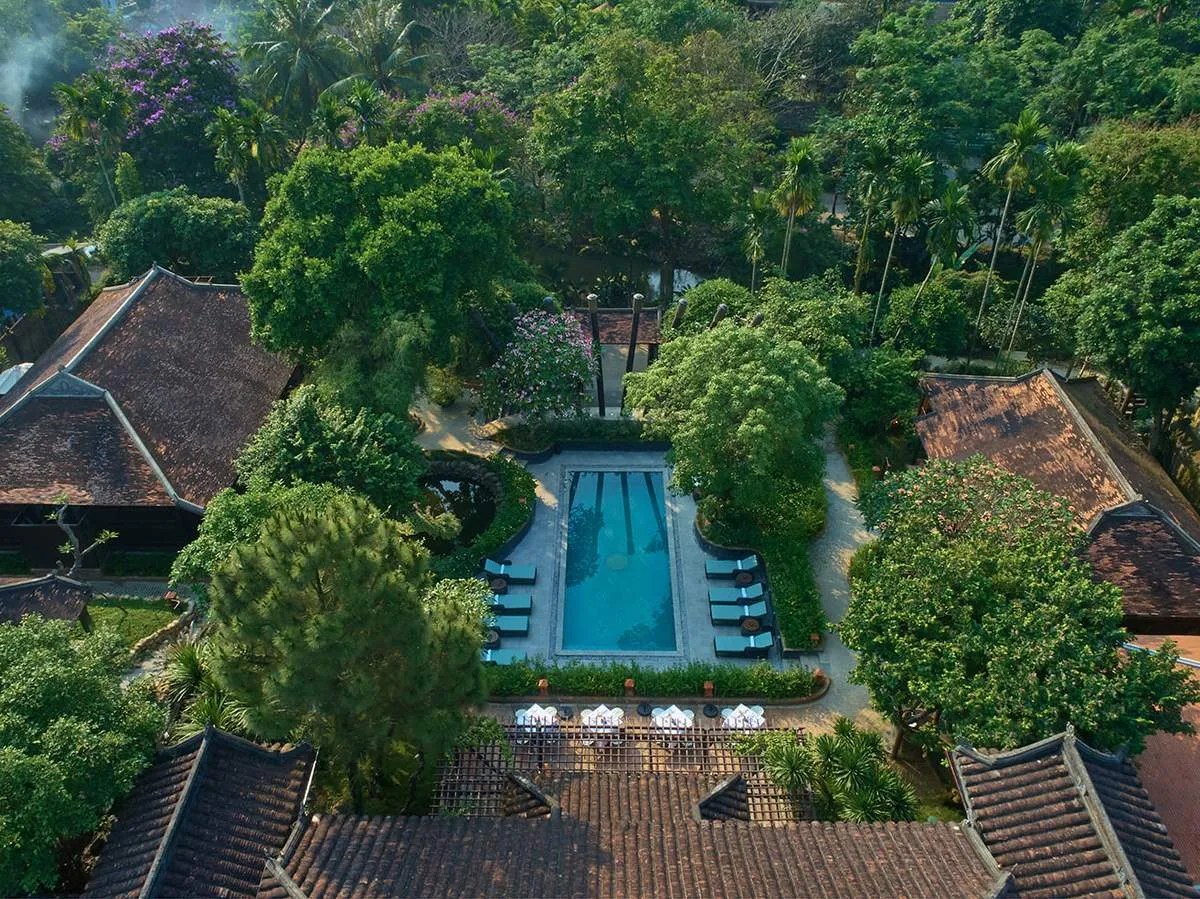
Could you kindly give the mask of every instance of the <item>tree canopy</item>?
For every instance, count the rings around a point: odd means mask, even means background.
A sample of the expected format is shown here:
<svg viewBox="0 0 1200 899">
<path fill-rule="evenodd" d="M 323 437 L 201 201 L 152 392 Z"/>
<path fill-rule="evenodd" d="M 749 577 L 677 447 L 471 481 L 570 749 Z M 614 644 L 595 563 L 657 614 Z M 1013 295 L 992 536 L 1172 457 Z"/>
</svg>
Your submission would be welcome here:
<svg viewBox="0 0 1200 899">
<path fill-rule="evenodd" d="M 460 323 L 459 301 L 468 290 L 481 288 L 512 265 L 511 203 L 491 172 L 484 170 L 456 148 L 435 152 L 400 142 L 380 147 L 363 146 L 348 152 L 308 149 L 275 185 L 263 219 L 263 237 L 256 248 L 254 264 L 242 280 L 250 302 L 255 337 L 267 347 L 300 355 L 321 353 L 347 324 L 375 328 L 397 313 L 419 319 L 435 336 L 430 343 L 438 346 Z"/>
<path fill-rule="evenodd" d="M 1061 731 L 1071 722 L 1091 743 L 1110 749 L 1128 743 L 1137 751 L 1146 735 L 1158 730 L 1187 731 L 1180 709 L 1200 696 L 1200 687 L 1175 665 L 1176 654 L 1168 647 L 1159 655 L 1123 654 L 1120 590 L 1097 580 L 1078 552 L 1083 536 L 1067 503 L 978 457 L 967 462 L 931 461 L 917 469 L 891 475 L 861 499 L 864 517 L 880 539 L 862 550 L 852 566 L 852 600 L 839 631 L 860 658 L 851 678 L 869 688 L 873 704 L 903 732 L 934 734 L 998 749 L 1017 747 Z"/>
<path fill-rule="evenodd" d="M 136 777 L 150 762 L 164 718 L 145 692 L 137 686 L 125 690 L 120 682 L 128 660 L 128 647 L 117 634 L 105 631 L 85 635 L 74 623 L 42 620 L 34 616 L 19 624 L 0 624 L 0 786 L 0 893 L 7 895 L 42 894 L 57 887 L 60 841 L 94 832 L 115 801 L 131 791 Z"/>
<path fill-rule="evenodd" d="M 0 291 L 4 308 L 20 313 L 32 311 L 45 303 L 44 270 L 41 259 L 41 238 L 34 234 L 26 224 L 0 220 Z"/>
<path fill-rule="evenodd" d="M 246 706 L 249 728 L 268 739 L 310 738 L 347 781 L 354 809 L 361 813 L 370 799 L 403 796 L 413 757 L 436 757 L 448 747 L 465 702 L 483 698 L 479 651 L 483 641 L 484 584 L 446 581 L 433 590 L 426 549 L 397 523 L 386 518 L 364 500 L 342 496 L 320 510 L 280 511 L 269 520 L 255 543 L 240 545 L 214 575 L 211 589 L 212 615 L 218 626 L 212 672 L 220 685 Z"/>
<path fill-rule="evenodd" d="M 550 313 L 543 311 L 526 312 L 516 320 L 514 338 L 484 378 L 483 401 L 490 415 L 520 414 L 531 420 L 574 414 L 579 407 L 599 364 L 591 342 L 573 316 L 563 313 Z"/>
<path fill-rule="evenodd" d="M 672 340 L 663 347 L 658 361 L 648 371 L 626 375 L 627 401 L 631 408 L 646 410 L 647 430 L 672 440 L 668 456 L 674 466 L 673 483 L 678 490 L 698 489 L 745 508 L 763 504 L 775 494 L 780 472 L 803 482 L 819 472 L 822 458 L 813 441 L 839 407 L 843 394 L 804 345 L 792 340 L 778 340 L 761 328 L 724 323 L 709 331 Z"/>
</svg>

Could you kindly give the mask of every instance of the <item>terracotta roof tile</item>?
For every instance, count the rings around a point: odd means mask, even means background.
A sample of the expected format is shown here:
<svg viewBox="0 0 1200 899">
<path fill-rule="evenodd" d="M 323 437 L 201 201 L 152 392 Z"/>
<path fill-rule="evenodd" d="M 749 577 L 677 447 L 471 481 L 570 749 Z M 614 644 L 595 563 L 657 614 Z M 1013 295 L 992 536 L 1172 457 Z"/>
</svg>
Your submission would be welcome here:
<svg viewBox="0 0 1200 899">
<path fill-rule="evenodd" d="M 21 424 L 28 429 L 32 415 L 47 408 L 36 403 L 61 367 L 98 391 L 108 393 L 142 446 L 137 452 L 150 456 L 181 499 L 201 507 L 234 479 L 233 459 L 286 386 L 294 367 L 251 343 L 248 306 L 237 288 L 193 284 L 156 267 L 136 283 L 102 293 L 5 397 L 0 415 L 33 393 L 24 407 L 0 419 L 0 430 L 11 433 L 10 418 L 24 414 Z M 162 504 L 162 495 L 128 496 L 129 466 L 111 465 L 112 461 L 79 467 L 72 439 L 56 438 L 53 424 L 38 425 L 37 443 L 25 437 L 29 466 L 63 473 L 54 479 L 56 487 L 66 487 L 76 503 L 99 504 L 108 493 L 118 496 L 115 505 Z M 46 502 L 44 480 L 30 474 L 10 478 L 8 467 L 1 466 L 0 494 L 29 497 L 7 501 Z M 76 472 L 91 471 L 91 481 L 71 476 Z M 76 439 L 101 440 L 75 431 Z"/>
<path fill-rule="evenodd" d="M 1147 738 L 1145 750 L 1137 759 L 1139 777 L 1175 842 L 1176 848 L 1193 881 L 1200 884 L 1200 776 L 1200 735 L 1158 733 Z M 1200 706 L 1189 706 L 1184 709 L 1183 718 L 1200 731 Z"/>
<path fill-rule="evenodd" d="M 84 895 L 99 897 L 136 896 L 144 890 L 155 896 L 254 896 L 265 856 L 280 853 L 299 815 L 315 759 L 315 752 L 305 744 L 286 751 L 269 750 L 211 728 L 163 752 L 159 760 L 142 778 L 122 807 Z"/>
<path fill-rule="evenodd" d="M 0 622 L 19 623 L 26 615 L 37 614 L 44 618 L 74 621 L 79 619 L 92 595 L 91 588 L 82 583 L 54 574 L 38 578 L 0 584 Z"/>
<path fill-rule="evenodd" d="M 628 346 L 632 325 L 632 309 L 599 309 L 598 314 L 598 324 L 601 345 Z M 638 344 L 661 344 L 660 329 L 657 310 L 653 308 L 643 308 L 639 321 Z M 591 337 L 590 315 L 588 309 L 569 309 L 569 313 L 577 319 L 586 336 Z"/>
<path fill-rule="evenodd" d="M 564 817 L 559 819 L 315 816 L 306 823 L 281 866 L 308 899 L 408 896 L 723 897 L 850 897 L 879 896 L 940 899 L 995 895 L 1004 878 L 979 852 L 964 829 L 954 824 L 831 824 L 812 822 L 766 827 L 742 822 L 622 822 L 601 824 Z M 267 866 L 259 893 L 265 899 L 287 899 L 287 893 Z"/>
<path fill-rule="evenodd" d="M 1145 895 L 1159 897 L 1197 897 L 1165 827 L 1131 765 L 1124 758 L 1094 751 L 1068 733 L 1025 748 L 990 756 L 960 746 L 949 755 L 971 821 L 1001 868 L 1012 872 L 1016 894 L 1031 899 L 1061 899 L 1098 895 L 1123 895 L 1125 881 L 1136 878 Z"/>
</svg>

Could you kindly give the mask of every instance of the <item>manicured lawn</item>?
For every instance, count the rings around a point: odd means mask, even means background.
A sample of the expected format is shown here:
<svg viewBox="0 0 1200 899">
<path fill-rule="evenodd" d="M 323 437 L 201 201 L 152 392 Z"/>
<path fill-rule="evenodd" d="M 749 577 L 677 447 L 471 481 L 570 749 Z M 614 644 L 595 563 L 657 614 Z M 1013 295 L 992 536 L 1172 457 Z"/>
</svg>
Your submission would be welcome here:
<svg viewBox="0 0 1200 899">
<path fill-rule="evenodd" d="M 130 648 L 139 640 L 153 633 L 178 617 L 179 612 L 174 611 L 165 600 L 125 596 L 103 596 L 94 598 L 87 606 L 94 628 L 108 627 L 116 630 Z"/>
</svg>

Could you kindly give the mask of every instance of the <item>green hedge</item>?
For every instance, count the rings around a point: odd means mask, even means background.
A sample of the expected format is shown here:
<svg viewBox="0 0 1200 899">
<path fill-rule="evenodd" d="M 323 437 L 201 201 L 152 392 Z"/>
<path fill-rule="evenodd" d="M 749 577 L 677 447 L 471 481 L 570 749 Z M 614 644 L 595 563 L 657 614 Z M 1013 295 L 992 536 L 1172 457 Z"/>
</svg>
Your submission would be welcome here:
<svg viewBox="0 0 1200 899">
<path fill-rule="evenodd" d="M 30 567 L 26 559 L 20 551 L 2 551 L 0 554 L 0 575 L 7 576 L 11 576 L 22 575 L 30 573 Z"/>
<path fill-rule="evenodd" d="M 525 452 L 535 452 L 546 449 L 557 441 L 571 440 L 621 442 L 636 442 L 644 438 L 642 421 L 629 418 L 601 419 L 588 416 L 569 419 L 555 419 L 538 423 L 505 425 L 491 435 L 493 440 L 512 449 Z"/>
<path fill-rule="evenodd" d="M 536 660 L 505 666 L 487 666 L 486 671 L 488 687 L 493 697 L 536 695 L 538 679 L 548 678 L 550 692 L 559 695 L 609 697 L 624 696 L 624 683 L 627 678 L 634 678 L 638 695 L 660 697 L 703 697 L 705 681 L 713 681 L 716 696 L 759 697 L 770 699 L 796 699 L 812 695 L 816 688 L 816 678 L 810 669 L 799 666 L 778 670 L 766 662 L 743 666 L 726 663 L 695 662 L 663 669 L 656 669 L 629 663 L 550 665 Z"/>
<path fill-rule="evenodd" d="M 766 561 L 772 600 L 779 630 L 789 649 L 802 649 L 812 645 L 812 635 L 822 633 L 828 626 L 807 551 L 808 543 L 823 530 L 825 524 L 826 500 L 823 484 L 817 481 L 811 484 L 781 485 L 777 500 L 770 507 L 746 513 L 736 513 L 729 509 L 713 510 L 707 502 L 701 503 L 701 515 L 709 539 L 721 545 L 754 548 Z"/>
<path fill-rule="evenodd" d="M 106 555 L 101 564 L 101 570 L 104 575 L 114 577 L 169 577 L 177 553 L 173 551 L 114 551 Z"/>
<path fill-rule="evenodd" d="M 457 548 L 447 555 L 436 557 L 431 562 L 432 569 L 444 577 L 471 577 L 478 571 L 481 559 L 492 554 L 521 529 L 532 514 L 536 500 L 536 481 L 520 463 L 500 455 L 482 457 L 461 453 L 439 452 L 431 454 L 431 458 L 466 459 L 491 469 L 500 479 L 504 494 L 497 507 L 493 522 L 471 544 Z"/>
</svg>

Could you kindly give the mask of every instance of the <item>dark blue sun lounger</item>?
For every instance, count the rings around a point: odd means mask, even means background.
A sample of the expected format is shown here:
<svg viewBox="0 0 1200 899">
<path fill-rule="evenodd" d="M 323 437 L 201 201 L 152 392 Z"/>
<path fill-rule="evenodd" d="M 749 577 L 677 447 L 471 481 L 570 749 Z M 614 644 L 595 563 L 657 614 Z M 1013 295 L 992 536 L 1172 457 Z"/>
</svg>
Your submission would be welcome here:
<svg viewBox="0 0 1200 899">
<path fill-rule="evenodd" d="M 774 644 L 774 633 L 767 632 L 748 636 L 717 636 L 713 639 L 717 656 L 766 656 Z"/>
<path fill-rule="evenodd" d="M 483 649 L 480 654 L 481 660 L 484 664 L 509 665 L 526 660 L 526 653 L 518 650 L 506 649 Z"/>
<path fill-rule="evenodd" d="M 528 565 L 515 565 L 507 563 L 502 563 L 489 559 L 484 560 L 484 569 L 489 577 L 502 577 L 513 583 L 534 583 L 536 579 L 536 566 Z"/>
<path fill-rule="evenodd" d="M 488 604 L 493 612 L 530 615 L 532 607 L 532 594 L 492 594 Z"/>
<path fill-rule="evenodd" d="M 752 572 L 758 567 L 758 560 L 755 554 L 742 559 L 734 560 L 706 560 L 705 566 L 707 578 L 731 578 L 742 572 Z"/>
<path fill-rule="evenodd" d="M 487 618 L 486 623 L 487 627 L 495 630 L 502 635 L 523 636 L 528 635 L 529 621 L 528 615 L 492 615 Z"/>
<path fill-rule="evenodd" d="M 762 583 L 756 583 L 742 588 L 734 587 L 710 587 L 708 591 L 710 603 L 743 604 L 748 601 L 762 598 L 764 592 Z"/>
<path fill-rule="evenodd" d="M 737 625 L 747 619 L 756 619 L 760 620 L 768 616 L 767 605 L 764 600 L 753 604 L 746 605 L 710 604 L 710 620 L 715 625 Z"/>
</svg>

